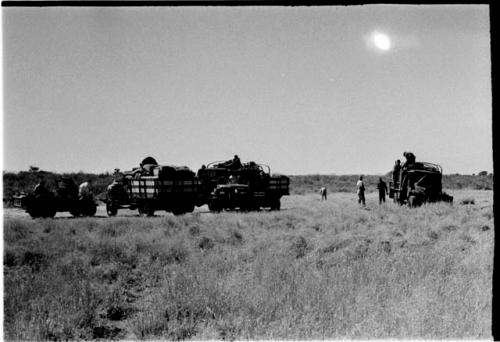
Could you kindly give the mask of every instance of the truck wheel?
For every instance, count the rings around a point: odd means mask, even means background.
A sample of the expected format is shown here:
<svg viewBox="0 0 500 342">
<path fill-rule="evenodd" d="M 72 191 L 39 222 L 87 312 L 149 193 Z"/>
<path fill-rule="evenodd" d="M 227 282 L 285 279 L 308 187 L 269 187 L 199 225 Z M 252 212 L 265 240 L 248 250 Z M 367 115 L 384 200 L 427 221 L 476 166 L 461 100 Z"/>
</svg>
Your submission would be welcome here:
<svg viewBox="0 0 500 342">
<path fill-rule="evenodd" d="M 85 216 L 91 216 L 89 217 L 95 216 L 97 209 L 97 207 L 93 204 L 89 203 L 89 205 L 87 209 L 85 214 L 87 215 Z"/>
<path fill-rule="evenodd" d="M 26 211 L 32 218 L 38 218 L 42 216 L 41 212 L 36 207 L 32 205 L 28 205 Z"/>
<path fill-rule="evenodd" d="M 107 203 L 106 206 L 106 211 L 108 216 L 116 216 L 118 209 L 116 206 L 111 203 Z"/>
<path fill-rule="evenodd" d="M 270 209 L 274 211 L 279 211 L 281 206 L 280 205 L 280 199 L 274 199 L 272 203 Z"/>
<path fill-rule="evenodd" d="M 209 210 L 212 212 L 221 212 L 221 207 L 219 205 L 214 202 L 210 202 L 208 205 Z"/>
<path fill-rule="evenodd" d="M 149 217 L 154 216 L 154 211 L 155 211 L 151 204 L 146 202 L 142 206 L 139 206 L 139 213 L 144 216 L 148 216 Z"/>
<path fill-rule="evenodd" d="M 172 210 L 172 213 L 176 216 L 177 216 L 185 214 L 185 211 L 182 209 L 179 208 Z"/>
<path fill-rule="evenodd" d="M 411 194 L 408 198 L 408 205 L 411 207 L 416 207 L 420 204 L 417 202 L 419 202 L 416 196 L 412 195 Z"/>
<path fill-rule="evenodd" d="M 45 213 L 44 217 L 49 218 L 53 218 L 56 214 L 56 210 L 53 208 L 47 208 L 46 212 Z"/>
<path fill-rule="evenodd" d="M 56 212 L 56 210 L 53 204 L 50 203 L 38 208 L 39 216 L 46 218 L 52 218 L 55 216 Z"/>
</svg>

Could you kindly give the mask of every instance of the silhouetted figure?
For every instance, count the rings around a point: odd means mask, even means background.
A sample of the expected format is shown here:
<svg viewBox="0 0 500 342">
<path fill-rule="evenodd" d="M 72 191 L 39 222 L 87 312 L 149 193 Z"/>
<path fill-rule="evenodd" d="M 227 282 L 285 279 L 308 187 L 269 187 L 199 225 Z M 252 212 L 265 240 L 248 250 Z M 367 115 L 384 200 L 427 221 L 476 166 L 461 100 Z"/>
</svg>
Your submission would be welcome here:
<svg viewBox="0 0 500 342">
<path fill-rule="evenodd" d="M 407 167 L 412 165 L 415 164 L 416 157 L 415 156 L 412 152 L 404 152 L 403 155 L 406 159 L 405 163 L 403 164 L 403 168 L 407 168 Z"/>
<path fill-rule="evenodd" d="M 385 203 L 385 197 L 388 192 L 386 183 L 381 179 L 383 178 L 379 178 L 379 183 L 377 184 L 377 188 L 379 192 L 379 204 Z"/>
<path fill-rule="evenodd" d="M 242 164 L 238 156 L 236 155 L 234 155 L 234 158 L 233 158 L 231 167 L 235 169 L 237 169 L 242 168 Z"/>
<path fill-rule="evenodd" d="M 321 196 L 322 200 L 327 200 L 327 188 L 325 187 L 321 187 L 319 191 Z"/>
<path fill-rule="evenodd" d="M 395 184 L 399 182 L 399 177 L 401 168 L 401 164 L 399 159 L 395 161 L 395 165 L 394 166 L 392 175 L 393 177 L 393 186 L 395 186 Z"/>
<path fill-rule="evenodd" d="M 358 200 L 358 204 L 360 204 L 362 203 L 364 207 L 365 205 L 365 197 L 364 193 L 365 191 L 365 187 L 362 176 L 360 176 L 358 181 L 356 185 L 357 187 Z"/>
<path fill-rule="evenodd" d="M 45 186 L 45 181 L 41 180 L 34 188 L 34 195 L 37 196 L 41 197 L 47 194 L 48 192 L 47 188 Z"/>
<path fill-rule="evenodd" d="M 82 198 L 90 195 L 90 183 L 89 181 L 85 181 L 79 185 L 79 197 Z"/>
<path fill-rule="evenodd" d="M 111 198 L 120 202 L 126 200 L 127 198 L 127 193 L 123 183 L 122 180 L 118 179 L 114 179 L 112 183 L 107 187 L 108 195 Z"/>
</svg>

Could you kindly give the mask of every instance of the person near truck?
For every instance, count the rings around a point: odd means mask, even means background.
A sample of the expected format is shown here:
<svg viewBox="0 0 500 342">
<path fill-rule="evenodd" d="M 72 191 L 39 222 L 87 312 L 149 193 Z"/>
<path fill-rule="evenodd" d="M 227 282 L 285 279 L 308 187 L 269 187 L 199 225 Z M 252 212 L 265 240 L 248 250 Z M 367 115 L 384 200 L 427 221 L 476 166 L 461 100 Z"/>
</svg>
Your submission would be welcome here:
<svg viewBox="0 0 500 342">
<path fill-rule="evenodd" d="M 395 161 L 395 165 L 394 166 L 392 175 L 393 177 L 393 187 L 395 187 L 397 185 L 395 184 L 399 182 L 399 176 L 401 168 L 401 163 L 399 159 Z"/>
<path fill-rule="evenodd" d="M 385 203 L 385 197 L 388 192 L 386 183 L 384 182 L 382 178 L 379 178 L 379 183 L 377 184 L 377 188 L 379 192 L 379 204 Z"/>
<path fill-rule="evenodd" d="M 360 176 L 358 181 L 356 185 L 357 187 L 358 200 L 358 204 L 363 204 L 364 207 L 365 205 L 365 186 L 363 180 L 363 176 Z"/>
</svg>

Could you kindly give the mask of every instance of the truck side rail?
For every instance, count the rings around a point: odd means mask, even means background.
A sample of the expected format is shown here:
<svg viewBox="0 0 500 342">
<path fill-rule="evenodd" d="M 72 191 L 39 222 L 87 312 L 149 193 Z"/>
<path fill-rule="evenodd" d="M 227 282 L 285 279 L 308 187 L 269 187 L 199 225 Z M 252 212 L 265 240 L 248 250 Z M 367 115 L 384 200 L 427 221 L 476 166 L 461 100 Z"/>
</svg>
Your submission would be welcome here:
<svg viewBox="0 0 500 342">
<path fill-rule="evenodd" d="M 283 194 L 289 194 L 289 187 L 290 181 L 288 177 L 284 176 L 274 176 L 269 179 L 269 191 L 275 192 L 279 192 Z"/>
<path fill-rule="evenodd" d="M 155 199 L 162 195 L 175 193 L 196 194 L 198 190 L 199 182 L 197 179 L 183 180 L 164 180 L 154 176 L 145 176 L 143 177 L 129 180 L 128 193 L 131 198 L 136 198 Z"/>
</svg>

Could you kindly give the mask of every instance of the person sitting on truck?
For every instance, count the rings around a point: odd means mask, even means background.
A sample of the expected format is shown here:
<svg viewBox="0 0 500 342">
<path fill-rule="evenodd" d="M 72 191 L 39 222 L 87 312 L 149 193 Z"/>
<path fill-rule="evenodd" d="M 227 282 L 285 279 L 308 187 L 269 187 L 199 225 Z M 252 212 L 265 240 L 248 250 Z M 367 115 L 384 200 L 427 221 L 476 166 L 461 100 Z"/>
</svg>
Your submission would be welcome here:
<svg viewBox="0 0 500 342">
<path fill-rule="evenodd" d="M 203 176 L 204 176 L 205 170 L 206 170 L 206 166 L 204 163 L 198 171 L 197 174 L 198 177 Z"/>
<path fill-rule="evenodd" d="M 49 192 L 45 186 L 45 182 L 46 181 L 42 180 L 37 184 L 35 185 L 34 190 L 34 195 L 37 196 L 43 196 Z"/>
<path fill-rule="evenodd" d="M 79 185 L 79 197 L 82 198 L 87 196 L 90 195 L 90 183 L 89 181 L 85 181 Z"/>
<path fill-rule="evenodd" d="M 127 197 L 127 193 L 125 188 L 121 179 L 117 179 L 115 178 L 111 184 L 107 187 L 108 196 L 113 199 L 121 201 Z"/>
<path fill-rule="evenodd" d="M 412 152 L 404 152 L 403 155 L 406 159 L 405 163 L 403 164 L 403 168 L 407 168 L 412 165 L 415 164 L 416 157 L 415 156 Z"/>
<path fill-rule="evenodd" d="M 242 168 L 242 164 L 238 156 L 239 155 L 234 155 L 234 158 L 233 158 L 231 167 L 234 169 L 237 169 Z"/>
</svg>

